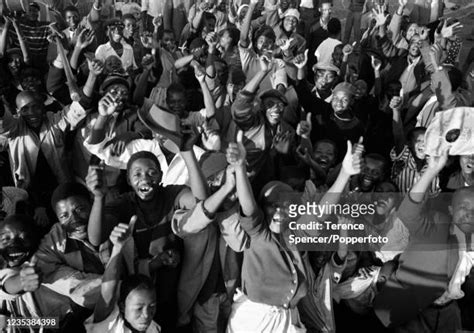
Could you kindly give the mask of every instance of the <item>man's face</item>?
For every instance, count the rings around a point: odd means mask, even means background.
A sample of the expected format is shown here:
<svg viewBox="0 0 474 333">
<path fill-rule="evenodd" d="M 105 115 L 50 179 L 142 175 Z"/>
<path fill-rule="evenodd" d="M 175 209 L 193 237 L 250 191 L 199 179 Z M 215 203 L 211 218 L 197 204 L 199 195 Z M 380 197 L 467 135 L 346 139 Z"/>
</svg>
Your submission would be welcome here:
<svg viewBox="0 0 474 333">
<path fill-rule="evenodd" d="M 352 101 L 352 96 L 346 92 L 342 91 L 337 91 L 333 96 L 331 102 L 332 107 L 335 113 L 339 114 L 349 109 L 350 105 Z"/>
<path fill-rule="evenodd" d="M 225 49 L 226 49 L 231 45 L 232 41 L 232 39 L 228 31 L 224 31 L 221 35 L 219 40 L 219 44 Z"/>
<path fill-rule="evenodd" d="M 267 97 L 262 101 L 265 112 L 266 117 L 269 123 L 273 126 L 279 124 L 281 120 L 285 106 L 283 102 L 279 99 L 275 97 Z"/>
<path fill-rule="evenodd" d="M 295 31 L 298 24 L 298 21 L 296 17 L 292 16 L 288 16 L 283 19 L 283 27 L 286 32 L 291 32 Z"/>
<path fill-rule="evenodd" d="M 206 20 L 203 28 L 203 32 L 206 34 L 210 33 L 215 31 L 216 24 L 216 20 L 211 18 Z"/>
<path fill-rule="evenodd" d="M 343 57 L 342 47 L 340 46 L 336 46 L 333 51 L 332 56 L 333 64 L 338 67 L 340 67 L 342 63 Z"/>
<path fill-rule="evenodd" d="M 55 208 L 56 215 L 62 227 L 67 233 L 68 237 L 83 240 L 87 239 L 87 226 L 91 208 L 91 204 L 87 198 L 80 196 L 74 196 L 58 201 Z"/>
<path fill-rule="evenodd" d="M 162 174 L 159 166 L 155 164 L 155 162 L 149 159 L 144 158 L 140 158 L 133 162 L 130 168 L 128 176 L 129 183 L 139 198 L 144 201 L 148 201 L 153 199 L 156 190 L 162 178 Z"/>
<path fill-rule="evenodd" d="M 35 250 L 35 243 L 34 237 L 22 223 L 22 222 L 5 223 L 0 230 L 0 252 L 3 258 L 7 263 L 9 267 L 16 267 L 22 264 L 32 255 Z"/>
<path fill-rule="evenodd" d="M 321 14 L 321 18 L 324 20 L 329 20 L 330 16 L 331 18 L 332 9 L 332 5 L 329 3 L 323 3 L 319 9 L 319 10 Z"/>
<path fill-rule="evenodd" d="M 156 293 L 152 291 L 143 289 L 135 289 L 130 292 L 127 296 L 125 302 L 124 316 L 128 323 L 138 332 L 145 332 L 150 325 L 156 312 Z"/>
<path fill-rule="evenodd" d="M 359 177 L 359 185 L 363 192 L 367 192 L 373 189 L 376 184 L 382 180 L 383 176 L 383 171 L 384 165 L 382 161 L 377 160 L 370 158 L 365 158 L 365 164 Z"/>
<path fill-rule="evenodd" d="M 267 55 L 267 56 L 272 54 L 274 46 L 274 40 L 262 35 L 258 37 L 256 45 L 257 50 L 260 55 Z"/>
<path fill-rule="evenodd" d="M 422 160 L 424 160 L 426 156 L 425 151 L 425 132 L 421 132 L 416 134 L 414 139 L 410 142 L 410 146 L 409 147 L 410 149 L 417 159 Z"/>
<path fill-rule="evenodd" d="M 470 190 L 465 190 L 454 194 L 452 206 L 450 207 L 450 211 L 453 217 L 453 223 L 462 231 L 466 234 L 470 234 L 474 233 L 474 193 Z"/>
<path fill-rule="evenodd" d="M 355 90 L 355 97 L 356 99 L 360 99 L 367 95 L 367 86 L 364 81 L 359 81 L 361 80 L 354 82 Z"/>
<path fill-rule="evenodd" d="M 44 104 L 38 99 L 31 98 L 27 98 L 23 100 L 21 105 L 19 105 L 19 114 L 25 121 L 30 128 L 37 129 L 41 127 L 43 120 L 43 116 Z"/>
<path fill-rule="evenodd" d="M 167 100 L 166 100 L 168 107 L 168 109 L 181 118 L 185 118 L 187 114 L 186 105 L 186 97 L 184 92 L 171 92 L 167 94 Z"/>
<path fill-rule="evenodd" d="M 315 83 L 317 90 L 322 91 L 327 91 L 331 89 L 337 77 L 337 75 L 334 71 L 318 69 L 315 74 Z"/>
<path fill-rule="evenodd" d="M 335 161 L 336 157 L 335 151 L 335 147 L 333 144 L 326 142 L 320 142 L 318 143 L 317 143 L 315 148 L 313 154 L 315 160 L 324 170 L 328 170 L 331 166 L 332 167 Z"/>
<path fill-rule="evenodd" d="M 108 87 L 105 93 L 105 94 L 110 93 L 112 96 L 116 98 L 116 102 L 118 105 L 116 111 L 121 111 L 127 102 L 129 98 L 129 90 L 125 85 L 121 84 L 112 84 L 112 85 Z"/>
<path fill-rule="evenodd" d="M 22 59 L 20 55 L 15 53 L 13 54 L 11 54 L 8 61 L 8 67 L 11 73 L 14 75 L 18 74 L 18 73 L 20 70 L 22 63 Z"/>
<path fill-rule="evenodd" d="M 65 14 L 65 20 L 67 24 L 70 29 L 76 29 L 80 21 L 79 19 L 79 15 L 77 12 L 73 11 L 67 11 Z"/>
<path fill-rule="evenodd" d="M 128 38 L 132 36 L 133 36 L 136 26 L 136 21 L 133 19 L 128 18 L 123 21 L 124 25 L 124 27 L 123 34 Z"/>
<path fill-rule="evenodd" d="M 418 24 L 415 23 L 411 23 L 408 28 L 406 33 L 406 37 L 407 41 L 410 41 L 413 37 L 415 35 L 418 33 L 419 28 Z"/>
<path fill-rule="evenodd" d="M 115 43 L 119 43 L 122 40 L 123 36 L 124 26 L 120 24 L 116 24 L 118 25 L 111 26 L 108 28 L 108 32 L 109 40 L 115 42 Z"/>
<path fill-rule="evenodd" d="M 104 68 L 104 73 L 107 74 L 115 73 L 118 74 L 125 74 L 122 63 L 121 59 L 116 56 L 112 55 L 105 59 Z"/>
<path fill-rule="evenodd" d="M 464 175 L 470 175 L 473 173 L 474 167 L 474 155 L 463 155 L 461 156 L 460 157 L 460 164 L 461 170 Z"/>
<path fill-rule="evenodd" d="M 420 43 L 421 45 L 420 39 L 418 35 L 416 35 L 410 40 L 409 49 L 409 55 L 412 57 L 419 57 L 421 54 L 420 47 Z"/>
<path fill-rule="evenodd" d="M 392 211 L 396 204 L 396 197 L 393 191 L 393 186 L 387 183 L 382 183 L 377 185 L 375 189 L 374 198 L 376 200 L 375 209 L 377 215 L 381 215 L 386 216 Z"/>
<path fill-rule="evenodd" d="M 176 51 L 177 45 L 176 46 L 176 41 L 173 33 L 164 33 L 162 39 L 162 45 L 167 51 L 172 52 Z"/>
<path fill-rule="evenodd" d="M 41 88 L 42 84 L 41 80 L 38 77 L 34 76 L 27 76 L 22 79 L 21 84 L 23 90 L 37 93 L 41 92 Z"/>
</svg>

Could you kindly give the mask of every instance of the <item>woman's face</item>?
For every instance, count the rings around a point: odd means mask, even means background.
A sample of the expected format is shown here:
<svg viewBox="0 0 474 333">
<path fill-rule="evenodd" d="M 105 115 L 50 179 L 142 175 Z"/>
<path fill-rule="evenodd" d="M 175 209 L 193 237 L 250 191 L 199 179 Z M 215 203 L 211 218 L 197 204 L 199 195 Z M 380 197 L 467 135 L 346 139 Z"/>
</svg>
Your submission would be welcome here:
<svg viewBox="0 0 474 333">
<path fill-rule="evenodd" d="M 125 301 L 125 306 L 124 317 L 127 322 L 136 330 L 140 332 L 145 332 L 150 325 L 156 312 L 156 297 L 155 292 L 149 290 L 143 289 L 135 289 L 128 294 Z"/>
<path fill-rule="evenodd" d="M 148 201 L 153 198 L 159 184 L 161 180 L 162 174 L 159 166 L 155 164 L 155 162 L 149 159 L 143 158 L 139 158 L 131 165 L 128 176 L 130 186 L 131 186 L 139 198 L 144 201 Z"/>
</svg>

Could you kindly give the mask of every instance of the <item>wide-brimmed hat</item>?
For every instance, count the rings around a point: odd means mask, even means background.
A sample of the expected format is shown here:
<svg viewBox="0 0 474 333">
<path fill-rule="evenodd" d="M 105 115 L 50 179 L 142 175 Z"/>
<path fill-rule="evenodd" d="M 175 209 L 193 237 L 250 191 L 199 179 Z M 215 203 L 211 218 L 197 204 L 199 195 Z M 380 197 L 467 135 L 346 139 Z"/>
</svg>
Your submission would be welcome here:
<svg viewBox="0 0 474 333">
<path fill-rule="evenodd" d="M 312 70 L 315 72 L 318 70 L 333 71 L 338 75 L 340 75 L 340 69 L 336 66 L 331 63 L 327 62 L 319 62 L 313 66 Z"/>
<path fill-rule="evenodd" d="M 260 95 L 260 98 L 262 101 L 267 98 L 271 97 L 279 99 L 280 101 L 286 105 L 288 105 L 288 102 L 286 98 L 281 92 L 276 89 L 270 89 L 268 90 L 267 90 Z"/>
<path fill-rule="evenodd" d="M 154 104 L 150 109 L 140 108 L 138 112 L 138 116 L 142 123 L 153 132 L 169 139 L 170 144 L 165 147 L 174 153 L 178 153 L 182 141 L 181 128 L 181 122 L 179 117 L 165 109 Z"/>
</svg>

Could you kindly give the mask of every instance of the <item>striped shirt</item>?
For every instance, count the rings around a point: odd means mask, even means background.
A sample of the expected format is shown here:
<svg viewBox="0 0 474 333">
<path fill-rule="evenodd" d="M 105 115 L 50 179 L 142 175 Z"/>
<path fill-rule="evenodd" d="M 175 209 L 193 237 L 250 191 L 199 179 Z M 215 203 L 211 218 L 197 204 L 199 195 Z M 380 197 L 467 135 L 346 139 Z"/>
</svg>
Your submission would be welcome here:
<svg viewBox="0 0 474 333">
<path fill-rule="evenodd" d="M 49 42 L 47 38 L 50 32 L 49 26 L 47 22 L 34 22 L 20 21 L 19 25 L 21 32 L 29 51 L 31 59 L 38 57 L 46 57 L 48 50 L 49 46 Z M 18 37 L 14 29 L 9 29 L 9 35 L 12 47 L 20 47 Z"/>
<path fill-rule="evenodd" d="M 408 193 L 414 184 L 419 180 L 421 176 L 427 168 L 427 164 L 418 172 L 416 164 L 413 154 L 406 144 L 401 153 L 397 156 L 394 147 L 390 154 L 392 162 L 393 160 L 392 172 L 391 177 L 393 182 L 397 185 L 401 193 L 404 194 Z M 433 197 L 437 195 L 440 191 L 439 183 L 439 179 L 437 176 L 433 181 L 430 188 L 430 196 Z"/>
</svg>

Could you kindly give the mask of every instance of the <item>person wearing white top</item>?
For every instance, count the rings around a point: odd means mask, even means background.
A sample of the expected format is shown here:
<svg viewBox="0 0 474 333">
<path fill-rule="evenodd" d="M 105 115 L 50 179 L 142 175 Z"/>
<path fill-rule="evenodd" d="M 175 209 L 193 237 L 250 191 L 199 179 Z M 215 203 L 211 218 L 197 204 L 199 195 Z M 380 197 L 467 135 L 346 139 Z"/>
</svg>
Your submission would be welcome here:
<svg viewBox="0 0 474 333">
<path fill-rule="evenodd" d="M 315 51 L 315 55 L 318 63 L 327 63 L 327 64 L 331 63 L 332 57 L 333 52 L 335 47 L 341 43 L 340 39 L 341 27 L 341 22 L 337 18 L 333 18 L 328 21 L 327 29 L 330 36 L 324 40 Z"/>
</svg>

